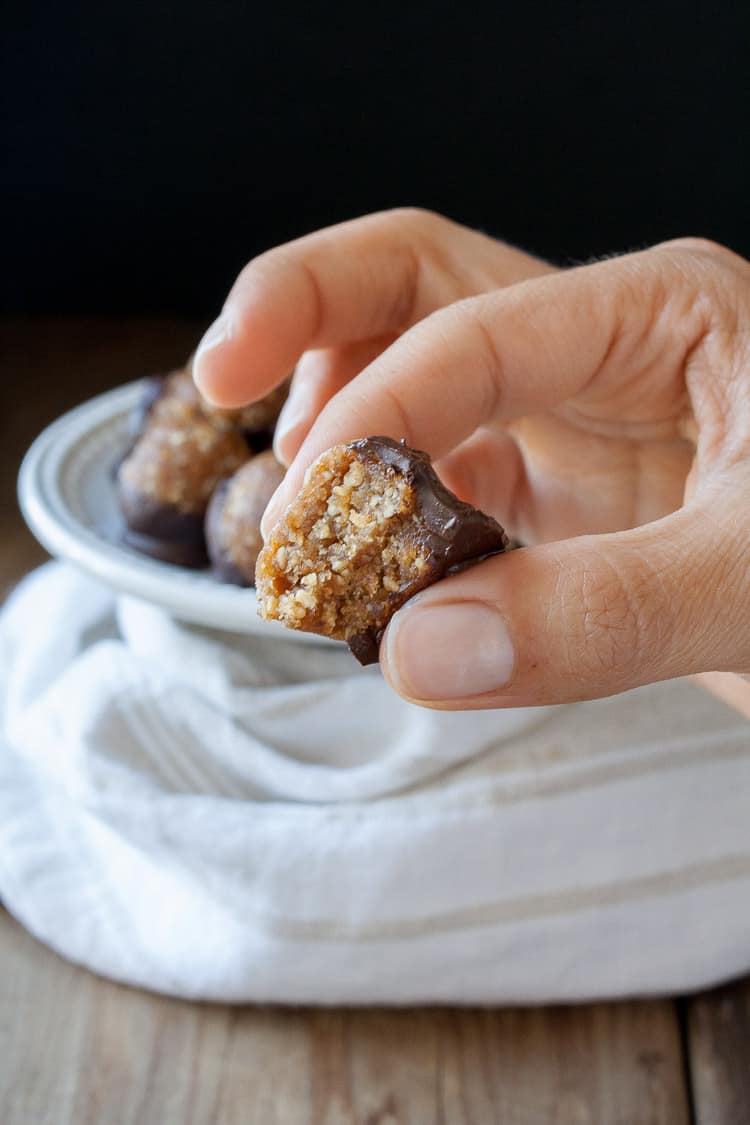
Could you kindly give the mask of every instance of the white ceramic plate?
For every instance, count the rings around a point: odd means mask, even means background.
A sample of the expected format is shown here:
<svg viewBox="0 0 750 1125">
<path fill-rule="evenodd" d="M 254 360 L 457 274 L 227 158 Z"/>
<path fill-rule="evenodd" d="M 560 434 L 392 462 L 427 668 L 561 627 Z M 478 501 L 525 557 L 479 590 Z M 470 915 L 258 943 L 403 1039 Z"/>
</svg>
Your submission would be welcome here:
<svg viewBox="0 0 750 1125">
<path fill-rule="evenodd" d="M 207 571 L 196 571 L 156 561 L 135 552 L 121 543 L 124 525 L 115 493 L 113 470 L 127 445 L 127 417 L 142 393 L 143 382 L 139 380 L 91 399 L 58 419 L 40 434 L 27 453 L 21 467 L 18 486 L 20 507 L 31 530 L 50 553 L 75 563 L 115 589 L 153 602 L 181 619 L 195 624 L 237 632 L 268 635 L 298 642 L 329 644 L 334 643 L 308 634 L 290 631 L 275 623 L 264 622 L 258 617 L 255 591 L 220 583 Z"/>
</svg>

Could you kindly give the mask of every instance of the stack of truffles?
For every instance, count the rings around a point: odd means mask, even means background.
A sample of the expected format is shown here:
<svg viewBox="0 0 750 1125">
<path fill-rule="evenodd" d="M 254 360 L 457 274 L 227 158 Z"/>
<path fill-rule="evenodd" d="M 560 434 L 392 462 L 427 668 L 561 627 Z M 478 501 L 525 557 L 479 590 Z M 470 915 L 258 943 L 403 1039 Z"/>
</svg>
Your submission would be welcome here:
<svg viewBox="0 0 750 1125">
<path fill-rule="evenodd" d="M 276 422 L 288 390 L 288 381 L 263 400 L 237 411 L 216 410 L 202 400 L 187 369 L 150 381 L 132 422 L 132 443 L 117 472 L 119 498 L 127 525 L 126 541 L 135 548 L 163 560 L 189 566 L 211 565 L 218 578 L 245 587 L 257 584 L 259 615 L 291 628 L 345 641 L 361 664 L 377 662 L 382 635 L 393 614 L 422 588 L 509 547 L 508 538 L 499 523 L 449 491 L 438 477 L 427 454 L 387 436 L 372 436 L 332 447 L 309 466 L 301 489 L 263 545 L 259 521 L 285 472 L 270 450 Z"/>
<path fill-rule="evenodd" d="M 125 540 L 128 545 L 155 558 L 182 566 L 201 567 L 210 564 L 219 579 L 243 586 L 253 586 L 256 560 L 261 547 L 260 520 L 269 500 L 285 473 L 271 451 L 274 428 L 288 391 L 288 380 L 259 402 L 235 411 L 218 410 L 204 401 L 196 389 L 189 367 L 170 374 L 149 379 L 131 421 L 130 445 L 117 470 L 117 492 L 127 527 Z"/>
</svg>

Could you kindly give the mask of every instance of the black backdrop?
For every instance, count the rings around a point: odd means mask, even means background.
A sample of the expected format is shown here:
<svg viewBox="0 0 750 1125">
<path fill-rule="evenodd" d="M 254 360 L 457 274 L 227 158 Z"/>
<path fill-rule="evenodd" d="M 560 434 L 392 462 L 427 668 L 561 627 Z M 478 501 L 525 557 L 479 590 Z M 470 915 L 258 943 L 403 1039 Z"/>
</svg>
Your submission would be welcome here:
<svg viewBox="0 0 750 1125">
<path fill-rule="evenodd" d="M 21 311 L 169 311 L 210 316 L 244 261 L 263 248 L 333 221 L 407 202 L 431 207 L 564 263 L 685 233 L 711 235 L 750 256 L 750 5 L 610 4 L 589 0 L 550 5 L 412 3 L 329 7 L 284 3 L 71 3 L 14 5 L 3 17 L 2 67 L 3 308 Z"/>
</svg>

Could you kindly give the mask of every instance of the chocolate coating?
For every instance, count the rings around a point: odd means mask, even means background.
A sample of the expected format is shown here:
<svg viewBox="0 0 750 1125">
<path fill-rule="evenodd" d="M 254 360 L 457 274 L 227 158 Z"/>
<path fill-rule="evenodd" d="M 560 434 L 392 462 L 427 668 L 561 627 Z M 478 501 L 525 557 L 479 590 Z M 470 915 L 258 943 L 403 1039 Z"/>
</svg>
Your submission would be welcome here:
<svg viewBox="0 0 750 1125">
<path fill-rule="evenodd" d="M 118 482 L 118 498 L 127 525 L 122 541 L 131 548 L 158 560 L 192 568 L 205 567 L 208 563 L 203 531 L 203 517 L 193 512 L 181 511 L 173 505 L 161 503 L 130 487 L 121 478 Z"/>
<path fill-rule="evenodd" d="M 204 569 L 209 562 L 204 543 L 200 542 L 186 542 L 182 543 L 145 535 L 135 532 L 129 528 L 123 533 L 122 540 L 123 544 L 139 553 L 163 562 L 192 569 Z"/>
<path fill-rule="evenodd" d="M 140 400 L 130 418 L 130 447 L 116 469 L 116 485 L 120 506 L 128 526 L 125 540 L 130 546 L 154 557 L 184 565 L 201 566 L 207 563 L 203 526 L 206 507 L 217 482 L 234 471 L 249 458 L 250 452 L 236 422 L 215 418 L 206 412 L 190 376 L 182 370 L 146 381 Z"/>
<path fill-rule="evenodd" d="M 192 567 L 206 566 L 209 561 L 204 534 L 205 510 L 216 483 L 253 455 L 271 447 L 276 419 L 287 396 L 290 379 L 272 390 L 264 399 L 237 410 L 216 409 L 203 399 L 192 379 L 192 356 L 184 368 L 143 380 L 142 394 L 128 418 L 126 448 L 111 469 L 127 526 L 123 541 L 134 549 L 161 560 Z M 248 531 L 240 543 L 226 536 L 226 519 L 217 520 L 213 555 L 217 576 L 245 586 L 253 581 L 255 556 L 249 569 L 247 564 L 255 534 L 260 548 L 259 527 Z M 221 508 L 229 487 L 219 485 L 215 511 Z M 264 492 L 262 469 L 253 474 L 259 494 Z M 265 485 L 266 494 L 257 522 L 273 489 Z M 224 541 L 220 547 L 218 525 L 223 527 Z M 245 519 L 252 523 L 252 514 L 246 510 Z M 246 495 L 245 508 L 252 502 Z"/>
<path fill-rule="evenodd" d="M 350 446 L 364 461 L 375 460 L 403 475 L 415 492 L 417 513 L 423 528 L 424 540 L 429 550 L 426 586 L 508 548 L 509 540 L 501 526 L 492 518 L 454 495 L 440 480 L 433 468 L 428 454 L 387 437 L 374 436 L 352 442 Z M 365 631 L 348 640 L 349 648 L 362 665 L 377 663 L 383 629 Z"/>
</svg>

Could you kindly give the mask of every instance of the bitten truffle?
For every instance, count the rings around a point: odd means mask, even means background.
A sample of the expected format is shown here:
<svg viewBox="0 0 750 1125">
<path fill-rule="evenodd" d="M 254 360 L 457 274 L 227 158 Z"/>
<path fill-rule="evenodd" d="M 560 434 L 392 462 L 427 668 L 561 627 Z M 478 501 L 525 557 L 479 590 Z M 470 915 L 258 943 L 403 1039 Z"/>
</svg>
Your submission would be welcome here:
<svg viewBox="0 0 750 1125">
<path fill-rule="evenodd" d="M 364 664 L 377 662 L 379 641 L 390 618 L 415 593 L 452 572 L 506 548 L 509 540 L 497 521 L 457 498 L 438 479 L 428 455 L 385 437 L 371 437 L 329 449 L 308 470 L 301 490 L 271 534 L 257 560 L 256 577 L 259 612 L 264 619 L 278 620 L 289 627 L 347 641 L 354 655 Z"/>
<path fill-rule="evenodd" d="M 260 522 L 268 502 L 283 478 L 285 470 L 269 450 L 254 457 L 229 478 L 219 484 L 210 501 L 206 517 L 206 540 L 209 556 L 216 575 L 224 581 L 242 586 L 254 585 L 256 560 L 263 544 Z"/>
<path fill-rule="evenodd" d="M 207 412 L 189 376 L 181 371 L 147 383 L 142 402 L 131 419 L 132 445 L 117 469 L 117 489 L 120 503 L 127 525 L 126 542 L 137 549 L 158 558 L 183 565 L 200 566 L 206 563 L 203 523 L 208 501 L 218 481 L 234 472 L 251 457 L 248 444 L 234 420 L 221 418 Z"/>
<path fill-rule="evenodd" d="M 291 376 L 258 401 L 237 409 L 222 409 L 209 404 L 200 394 L 192 378 L 192 360 L 183 368 L 166 375 L 155 375 L 146 380 L 143 394 L 132 414 L 129 428 L 135 436 L 141 431 L 151 409 L 156 401 L 165 398 L 175 398 L 198 405 L 205 415 L 223 426 L 233 425 L 241 431 L 254 451 L 260 452 L 270 444 L 276 422 L 289 392 Z"/>
</svg>

